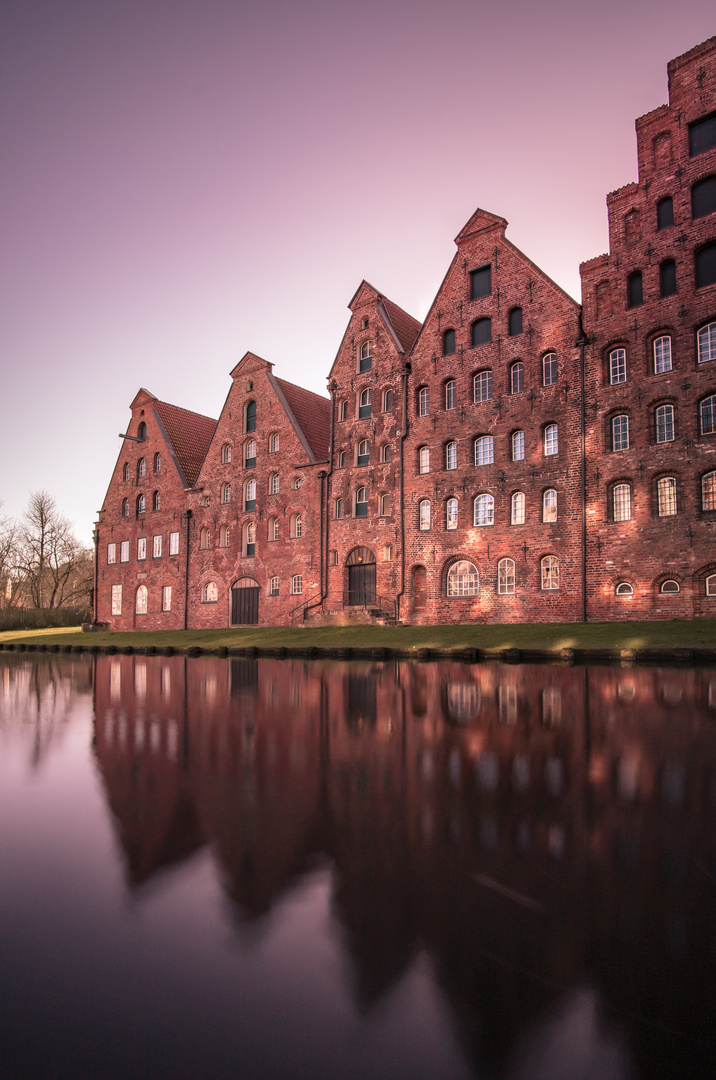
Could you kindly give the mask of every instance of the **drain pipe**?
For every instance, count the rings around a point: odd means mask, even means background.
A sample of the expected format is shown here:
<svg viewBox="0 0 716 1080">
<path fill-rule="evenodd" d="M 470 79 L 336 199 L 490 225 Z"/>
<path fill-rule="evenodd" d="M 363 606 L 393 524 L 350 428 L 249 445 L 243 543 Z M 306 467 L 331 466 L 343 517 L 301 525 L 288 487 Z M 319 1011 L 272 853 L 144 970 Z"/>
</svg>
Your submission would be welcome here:
<svg viewBox="0 0 716 1080">
<path fill-rule="evenodd" d="M 97 525 L 94 534 L 94 582 L 92 612 L 92 623 L 96 626 L 98 613 L 98 562 L 99 540 L 99 525 Z"/>
<path fill-rule="evenodd" d="M 304 608 L 304 614 L 314 608 L 322 606 L 328 594 L 328 561 L 330 518 L 329 482 L 333 469 L 335 429 L 335 397 L 337 385 L 334 379 L 327 384 L 331 397 L 331 417 L 328 462 L 328 469 L 319 471 L 318 476 L 321 481 L 320 549 L 320 573 L 321 591 L 319 601 Z"/>
<path fill-rule="evenodd" d="M 586 414 L 585 391 L 585 347 L 589 342 L 589 338 L 584 331 L 582 319 L 582 308 L 578 315 L 579 324 L 579 334 L 575 344 L 580 350 L 580 429 L 581 483 L 581 545 L 582 567 L 582 622 L 586 623 L 588 619 L 587 578 L 587 518 L 586 495 Z"/>
<path fill-rule="evenodd" d="M 192 516 L 192 509 L 187 509 L 185 513 L 186 523 L 186 537 L 185 542 L 186 546 L 185 561 L 185 598 L 184 621 L 184 630 L 188 630 L 188 614 L 189 592 L 189 553 L 190 545 L 189 541 L 190 531 L 190 523 Z"/>
<path fill-rule="evenodd" d="M 409 428 L 408 409 L 408 381 L 411 370 L 411 361 L 406 361 L 401 372 L 403 393 L 402 407 L 403 411 L 403 429 L 401 433 L 399 444 L 399 496 L 400 514 L 399 518 L 400 526 L 400 588 L 396 596 L 396 625 L 400 618 L 400 603 L 405 591 L 405 531 L 404 508 L 404 444 L 407 437 Z"/>
</svg>

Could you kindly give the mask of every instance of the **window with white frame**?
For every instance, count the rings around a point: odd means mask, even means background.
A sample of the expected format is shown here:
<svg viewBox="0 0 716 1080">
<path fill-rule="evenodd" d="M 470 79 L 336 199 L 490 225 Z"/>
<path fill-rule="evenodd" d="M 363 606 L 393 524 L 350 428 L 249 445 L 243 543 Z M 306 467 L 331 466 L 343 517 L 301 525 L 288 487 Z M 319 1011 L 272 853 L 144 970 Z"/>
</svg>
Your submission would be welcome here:
<svg viewBox="0 0 716 1080">
<path fill-rule="evenodd" d="M 450 566 L 447 576 L 447 596 L 452 597 L 477 596 L 479 591 L 479 575 L 475 565 L 466 560 L 459 560 Z"/>
<path fill-rule="evenodd" d="M 129 517 L 130 511 L 129 502 L 128 498 L 124 498 L 122 504 L 122 517 Z"/>
<path fill-rule="evenodd" d="M 359 371 L 363 372 L 372 369 L 373 347 L 372 341 L 369 340 L 362 343 L 360 347 L 359 362 Z"/>
<path fill-rule="evenodd" d="M 116 563 L 116 543 L 112 542 L 107 545 L 107 563 L 112 564 Z"/>
<path fill-rule="evenodd" d="M 629 418 L 627 414 L 621 414 L 612 418 L 611 425 L 612 447 L 612 451 L 621 451 L 629 449 Z"/>
<path fill-rule="evenodd" d="M 279 494 L 279 472 L 274 472 L 269 475 L 268 488 L 268 494 L 270 495 Z"/>
<path fill-rule="evenodd" d="M 515 431 L 511 437 L 511 453 L 513 461 L 523 460 L 525 456 L 525 435 L 524 431 Z"/>
<path fill-rule="evenodd" d="M 130 466 L 128 462 L 125 462 L 123 466 L 123 480 L 127 482 L 130 478 Z"/>
<path fill-rule="evenodd" d="M 389 516 L 391 512 L 391 498 L 389 493 L 385 493 L 380 496 L 379 507 L 380 516 Z"/>
<path fill-rule="evenodd" d="M 348 400 L 342 400 L 339 404 L 338 414 L 338 418 L 340 422 L 347 420 L 348 416 Z"/>
<path fill-rule="evenodd" d="M 203 603 L 213 603 L 218 601 L 218 589 L 216 583 L 212 581 L 203 584 L 201 597 Z"/>
<path fill-rule="evenodd" d="M 344 499 L 340 497 L 335 499 L 334 508 L 335 508 L 334 517 L 339 520 L 344 517 Z"/>
<path fill-rule="evenodd" d="M 700 433 L 703 435 L 716 433 L 716 394 L 712 394 L 705 398 L 700 402 L 699 409 Z"/>
<path fill-rule="evenodd" d="M 657 502 L 658 516 L 662 517 L 667 516 L 674 516 L 677 512 L 677 486 L 675 477 L 661 477 L 657 483 Z"/>
<path fill-rule="evenodd" d="M 169 555 L 178 555 L 179 551 L 179 531 L 170 532 Z"/>
<path fill-rule="evenodd" d="M 162 586 L 162 611 L 167 612 L 171 610 L 171 602 L 172 586 Z"/>
<path fill-rule="evenodd" d="M 120 544 L 120 563 L 129 562 L 129 541 L 122 541 Z"/>
<path fill-rule="evenodd" d="M 667 579 L 661 583 L 660 589 L 660 593 L 665 594 L 675 594 L 680 592 L 680 585 L 675 579 Z"/>
<path fill-rule="evenodd" d="M 555 489 L 546 489 L 543 494 L 542 520 L 546 523 L 552 523 L 557 521 L 557 493 Z"/>
<path fill-rule="evenodd" d="M 473 397 L 475 403 L 480 403 L 492 400 L 492 370 L 484 370 L 475 374 L 473 381 Z"/>
<path fill-rule="evenodd" d="M 424 499 L 419 502 L 419 509 L 418 522 L 420 531 L 427 531 L 430 529 L 431 521 L 431 505 L 429 500 Z"/>
<path fill-rule="evenodd" d="M 474 501 L 474 526 L 490 526 L 494 524 L 494 499 L 492 494 L 484 493 L 477 496 Z"/>
<path fill-rule="evenodd" d="M 148 588 L 144 585 L 139 585 L 136 591 L 135 610 L 137 615 L 146 615 L 148 608 Z"/>
<path fill-rule="evenodd" d="M 631 519 L 631 486 L 627 483 L 620 483 L 614 485 L 612 489 L 612 517 L 615 522 L 627 521 Z"/>
<path fill-rule="evenodd" d="M 716 471 L 712 471 L 702 475 L 701 486 L 701 510 L 707 512 L 716 511 Z"/>
<path fill-rule="evenodd" d="M 455 530 L 458 526 L 458 502 L 457 498 L 451 497 L 446 501 L 446 530 Z"/>
<path fill-rule="evenodd" d="M 274 432 L 269 436 L 268 449 L 268 453 L 275 453 L 279 452 L 280 448 L 280 435 L 278 432 Z"/>
<path fill-rule="evenodd" d="M 544 430 L 544 455 L 549 456 L 558 454 L 558 424 L 548 424 Z"/>
<path fill-rule="evenodd" d="M 457 467 L 457 442 L 452 440 L 446 444 L 445 451 L 445 466 L 447 470 L 455 470 Z"/>
<path fill-rule="evenodd" d="M 358 488 L 356 492 L 355 515 L 357 517 L 368 517 L 368 493 L 367 488 L 362 486 Z"/>
<path fill-rule="evenodd" d="M 632 596 L 634 591 L 630 582 L 619 582 L 615 589 L 615 596 Z"/>
<path fill-rule="evenodd" d="M 231 462 L 231 445 L 228 443 L 224 443 L 221 448 L 221 461 L 223 464 L 227 464 Z"/>
<path fill-rule="evenodd" d="M 706 325 L 699 330 L 697 335 L 698 347 L 698 362 L 702 363 L 714 360 L 716 359 L 716 320 Z"/>
<path fill-rule="evenodd" d="M 153 506 L 153 510 L 156 511 L 160 510 L 161 506 L 161 494 L 157 489 L 153 494 L 152 504 Z"/>
<path fill-rule="evenodd" d="M 456 380 L 448 380 L 445 384 L 444 393 L 445 391 L 445 410 L 454 410 L 456 407 Z"/>
<path fill-rule="evenodd" d="M 391 544 L 386 544 L 383 548 L 382 555 L 383 561 L 392 561 L 393 555 L 393 548 Z M 337 558 L 336 561 L 337 564 Z"/>
<path fill-rule="evenodd" d="M 256 440 L 252 438 L 247 440 L 244 446 L 244 466 L 247 468 L 255 467 L 256 463 Z"/>
<path fill-rule="evenodd" d="M 303 580 L 302 575 L 292 575 L 292 584 L 291 591 L 293 595 L 298 595 L 302 594 L 303 590 Z"/>
<path fill-rule="evenodd" d="M 221 487 L 221 492 L 220 499 L 221 503 L 226 504 L 230 503 L 231 499 L 231 484 L 228 482 L 224 482 Z"/>
<path fill-rule="evenodd" d="M 255 509 L 256 493 L 256 480 L 252 478 L 245 485 L 245 492 L 244 511 L 250 511 Z"/>
<path fill-rule="evenodd" d="M 254 522 L 250 521 L 244 527 L 244 555 L 247 557 L 255 557 L 256 535 L 256 526 Z"/>
<path fill-rule="evenodd" d="M 111 613 L 114 617 L 122 614 L 122 584 L 118 584 L 111 587 Z"/>
<path fill-rule="evenodd" d="M 270 595 L 274 596 L 279 595 L 280 589 L 280 580 L 278 576 L 275 575 L 270 578 Z"/>
<path fill-rule="evenodd" d="M 657 443 L 663 443 L 673 441 L 675 437 L 675 413 L 674 406 L 670 404 L 666 404 L 658 407 L 655 411 L 655 437 Z"/>
<path fill-rule="evenodd" d="M 656 338 L 653 343 L 654 373 L 657 374 L 664 373 L 672 370 L 672 358 L 671 337 L 668 335 L 663 335 Z"/>
<path fill-rule="evenodd" d="M 359 402 L 358 419 L 370 418 L 371 414 L 371 389 L 368 387 L 361 389 L 359 396 Z"/>
<path fill-rule="evenodd" d="M 515 591 L 515 564 L 513 560 L 509 558 L 503 558 L 498 563 L 498 595 L 504 595 L 513 594 Z"/>
<path fill-rule="evenodd" d="M 705 594 L 708 596 L 716 596 L 716 574 L 710 574 L 705 580 Z"/>
<path fill-rule="evenodd" d="M 516 361 L 511 365 L 510 372 L 510 390 L 512 394 L 521 393 L 524 388 L 524 364 L 520 361 Z"/>
<path fill-rule="evenodd" d="M 494 438 L 488 434 L 475 439 L 474 446 L 474 462 L 476 466 L 488 465 L 494 463 Z"/>
<path fill-rule="evenodd" d="M 146 460 L 143 457 L 138 460 L 137 467 L 137 478 L 140 479 L 145 477 L 147 472 Z"/>
<path fill-rule="evenodd" d="M 370 461 L 370 444 L 368 440 L 361 440 L 358 444 L 357 457 L 356 462 L 357 466 L 361 466 L 368 465 Z"/>
<path fill-rule="evenodd" d="M 526 503 L 524 493 L 520 491 L 515 491 L 511 497 L 511 515 L 510 520 L 512 525 L 520 525 L 525 523 L 525 507 Z"/>
<path fill-rule="evenodd" d="M 612 350 L 609 354 L 609 381 L 611 385 L 614 385 L 626 382 L 626 351 L 623 347 Z"/>
<path fill-rule="evenodd" d="M 542 383 L 544 387 L 556 384 L 557 380 L 557 360 L 556 353 L 550 352 L 543 357 L 542 364 Z"/>
<path fill-rule="evenodd" d="M 153 558 L 157 558 L 161 557 L 162 553 L 162 534 L 158 534 L 153 536 L 153 545 L 152 552 Z"/>
<path fill-rule="evenodd" d="M 154 455 L 153 464 L 154 473 L 157 474 L 161 472 L 161 454 L 157 451 Z"/>
<path fill-rule="evenodd" d="M 293 479 L 292 486 L 293 490 L 299 490 L 303 483 L 303 477 L 298 476 Z"/>
<path fill-rule="evenodd" d="M 206 527 L 202 527 L 200 531 L 199 538 L 199 545 L 200 549 L 208 549 L 210 545 L 210 538 L 209 529 Z"/>
<path fill-rule="evenodd" d="M 227 524 L 223 524 L 220 529 L 220 547 L 229 547 L 230 543 L 230 528 Z"/>
<path fill-rule="evenodd" d="M 428 446 L 421 446 L 418 454 L 419 462 L 419 474 L 425 474 L 430 472 L 430 451 Z"/>
<path fill-rule="evenodd" d="M 387 413 L 391 413 L 393 409 L 393 392 L 390 388 L 384 391 L 383 398 L 383 412 Z"/>
<path fill-rule="evenodd" d="M 147 553 L 147 542 L 146 537 L 140 537 L 137 541 L 137 560 L 145 560 Z"/>
<path fill-rule="evenodd" d="M 417 397 L 418 410 L 418 416 L 423 417 L 429 415 L 429 387 L 424 386 L 419 389 Z"/>
<path fill-rule="evenodd" d="M 297 512 L 292 514 L 290 520 L 290 536 L 293 538 L 301 538 L 302 534 L 302 513 Z"/>
<path fill-rule="evenodd" d="M 137 515 L 144 515 L 146 508 L 146 503 L 144 494 L 140 494 L 137 498 L 136 503 L 136 509 Z"/>
<path fill-rule="evenodd" d="M 559 589 L 560 585 L 559 578 L 559 558 L 553 555 L 547 555 L 541 561 L 541 589 L 547 591 Z"/>
<path fill-rule="evenodd" d="M 279 520 L 277 516 L 270 516 L 268 523 L 268 540 L 272 542 L 279 540 Z"/>
</svg>

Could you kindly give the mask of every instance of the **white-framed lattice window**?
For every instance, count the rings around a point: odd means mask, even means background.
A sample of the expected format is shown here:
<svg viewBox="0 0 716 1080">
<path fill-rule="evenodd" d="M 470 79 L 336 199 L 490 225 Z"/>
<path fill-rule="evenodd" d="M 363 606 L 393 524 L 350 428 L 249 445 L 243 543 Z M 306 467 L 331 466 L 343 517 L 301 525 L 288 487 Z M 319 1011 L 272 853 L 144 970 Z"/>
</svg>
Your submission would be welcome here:
<svg viewBox="0 0 716 1080">
<path fill-rule="evenodd" d="M 270 434 L 268 442 L 268 453 L 275 453 L 279 452 L 280 448 L 280 435 L 277 431 Z"/>
<path fill-rule="evenodd" d="M 459 560 L 450 566 L 447 576 L 447 596 L 452 597 L 475 596 L 479 594 L 479 575 L 475 565 L 466 560 Z"/>
<path fill-rule="evenodd" d="M 348 401 L 344 399 L 339 403 L 338 412 L 338 418 L 339 422 L 347 421 L 348 415 Z"/>
<path fill-rule="evenodd" d="M 228 482 L 224 482 L 221 487 L 221 492 L 220 499 L 221 503 L 228 504 L 231 500 L 231 484 Z"/>
<path fill-rule="evenodd" d="M 172 586 L 162 586 L 162 611 L 167 612 L 171 610 L 171 606 Z"/>
<path fill-rule="evenodd" d="M 451 379 L 451 380 L 446 381 L 444 389 L 445 401 L 445 410 L 454 410 L 456 407 L 456 381 Z"/>
<path fill-rule="evenodd" d="M 522 392 L 524 388 L 524 365 L 522 361 L 515 361 L 510 368 L 510 390 L 512 394 L 517 394 Z"/>
<path fill-rule="evenodd" d="M 511 437 L 511 455 L 513 461 L 524 460 L 525 454 L 525 435 L 524 431 L 518 430 L 513 433 Z"/>
<path fill-rule="evenodd" d="M 544 387 L 556 384 L 557 380 L 557 360 L 556 353 L 550 352 L 543 357 L 542 364 L 542 383 Z"/>
<path fill-rule="evenodd" d="M 213 603 L 218 601 L 218 589 L 216 583 L 212 581 L 206 583 L 202 586 L 201 599 L 203 603 Z"/>
<path fill-rule="evenodd" d="M 451 497 L 446 502 L 446 530 L 455 530 L 458 526 L 458 501 L 456 497 Z"/>
<path fill-rule="evenodd" d="M 137 467 L 137 478 L 140 479 L 145 477 L 147 473 L 146 459 L 142 457 L 138 460 Z"/>
<path fill-rule="evenodd" d="M 455 470 L 457 467 L 457 442 L 452 440 L 445 445 L 445 466 L 447 470 Z"/>
<path fill-rule="evenodd" d="M 716 394 L 713 394 L 701 400 L 699 404 L 699 415 L 700 433 L 703 435 L 716 433 Z"/>
<path fill-rule="evenodd" d="M 367 340 L 362 343 L 360 347 L 359 358 L 359 371 L 363 372 L 372 369 L 373 348 L 373 344 L 371 340 Z"/>
<path fill-rule="evenodd" d="M 279 595 L 280 589 L 280 581 L 279 576 L 275 575 L 270 577 L 269 590 L 270 595 L 273 596 Z"/>
<path fill-rule="evenodd" d="M 515 592 L 515 564 L 513 560 L 509 558 L 503 558 L 498 563 L 498 595 L 507 595 Z"/>
<path fill-rule="evenodd" d="M 525 508 L 526 502 L 524 493 L 520 491 L 515 491 L 511 497 L 511 512 L 510 521 L 512 525 L 520 525 L 525 523 Z"/>
<path fill-rule="evenodd" d="M 169 543 L 169 556 L 178 555 L 179 551 L 179 531 L 170 532 Z"/>
<path fill-rule="evenodd" d="M 268 521 L 267 539 L 271 542 L 278 541 L 279 539 L 279 520 L 277 516 L 271 516 Z"/>
<path fill-rule="evenodd" d="M 615 595 L 620 597 L 627 596 L 633 596 L 633 586 L 628 582 L 622 582 L 618 583 L 615 589 Z"/>
<path fill-rule="evenodd" d="M 153 558 L 157 558 L 161 557 L 162 553 L 162 534 L 158 534 L 153 536 L 153 545 L 152 552 Z"/>
<path fill-rule="evenodd" d="M 544 456 L 556 455 L 558 452 L 558 424 L 547 424 L 544 430 Z"/>
<path fill-rule="evenodd" d="M 112 564 L 116 563 L 116 543 L 112 542 L 107 545 L 107 564 Z"/>
<path fill-rule="evenodd" d="M 658 516 L 663 517 L 677 514 L 677 485 L 676 478 L 672 477 L 661 477 L 657 483 L 657 502 Z"/>
<path fill-rule="evenodd" d="M 705 595 L 710 596 L 716 596 L 716 574 L 712 574 L 707 576 L 705 580 Z"/>
<path fill-rule="evenodd" d="M 703 475 L 701 481 L 701 507 L 702 511 L 716 511 L 716 471 L 712 471 Z"/>
<path fill-rule="evenodd" d="M 268 486 L 268 495 L 279 494 L 279 472 L 274 472 L 269 475 Z"/>
<path fill-rule="evenodd" d="M 245 467 L 254 467 L 256 463 L 256 440 L 252 438 L 247 440 L 244 446 L 244 463 Z"/>
<path fill-rule="evenodd" d="M 202 527 L 200 531 L 199 544 L 200 549 L 208 549 L 210 545 L 210 538 L 209 529 L 206 527 Z"/>
<path fill-rule="evenodd" d="M 488 465 L 494 463 L 494 440 L 492 436 L 488 435 L 484 435 L 476 438 L 474 442 L 474 462 L 476 466 Z"/>
<path fill-rule="evenodd" d="M 231 462 L 231 456 L 232 448 L 230 443 L 224 443 L 221 448 L 221 464 L 227 464 Z"/>
<path fill-rule="evenodd" d="M 114 616 L 118 616 L 122 614 L 122 585 L 118 584 L 111 587 L 111 614 Z"/>
<path fill-rule="evenodd" d="M 256 491 L 256 480 L 252 478 L 246 482 L 244 492 L 245 499 L 244 504 L 244 510 L 249 511 L 255 509 Z"/>
<path fill-rule="evenodd" d="M 663 443 L 673 441 L 675 437 L 675 413 L 674 406 L 670 404 L 666 404 L 656 408 L 654 416 L 655 418 L 655 437 L 657 443 Z"/>
<path fill-rule="evenodd" d="M 490 526 L 494 524 L 494 497 L 490 494 L 484 493 L 477 496 L 474 501 L 474 526 Z"/>
<path fill-rule="evenodd" d="M 430 529 L 431 523 L 431 505 L 429 500 L 424 499 L 419 502 L 418 525 L 420 531 L 426 531 Z"/>
<path fill-rule="evenodd" d="M 713 360 L 716 360 L 716 320 L 706 325 L 699 330 L 697 335 L 698 349 L 698 362 L 701 363 Z"/>
<path fill-rule="evenodd" d="M 559 575 L 559 561 L 557 556 L 551 555 L 547 555 L 541 561 L 541 589 L 547 591 L 556 590 L 560 588 Z"/>
<path fill-rule="evenodd" d="M 627 483 L 620 483 L 614 485 L 612 489 L 612 517 L 615 522 L 619 522 L 626 521 L 631 519 L 631 486 Z"/>
<path fill-rule="evenodd" d="M 368 465 L 370 461 L 370 444 L 368 440 L 361 440 L 358 444 L 357 455 L 356 462 L 357 466 L 361 466 Z"/>
<path fill-rule="evenodd" d="M 136 503 L 136 509 L 137 515 L 144 515 L 146 508 L 146 502 L 144 494 L 140 494 L 137 498 Z"/>
<path fill-rule="evenodd" d="M 291 593 L 294 595 L 298 595 L 302 594 L 303 590 L 303 579 L 302 575 L 293 575 L 291 581 Z"/>
<path fill-rule="evenodd" d="M 372 396 L 370 387 L 366 387 L 361 390 L 359 396 L 359 401 L 358 418 L 362 419 L 371 417 L 372 403 Z"/>
<path fill-rule="evenodd" d="M 609 354 L 609 381 L 611 385 L 614 385 L 626 382 L 626 351 L 623 347 L 612 350 Z"/>
<path fill-rule="evenodd" d="M 476 373 L 473 379 L 473 398 L 475 403 L 480 403 L 488 401 L 492 399 L 492 370 L 484 370 Z"/>
<path fill-rule="evenodd" d="M 148 608 L 148 590 L 146 585 L 139 585 L 136 591 L 135 604 L 136 615 L 146 615 Z"/>
<path fill-rule="evenodd" d="M 548 523 L 552 523 L 557 521 L 557 491 L 554 489 L 546 489 L 543 494 L 542 517 L 543 522 Z"/>
<path fill-rule="evenodd" d="M 161 472 L 161 454 L 157 451 L 154 455 L 153 464 L 154 473 L 157 474 Z"/>
<path fill-rule="evenodd" d="M 302 534 L 302 515 L 300 512 L 296 512 L 291 515 L 290 522 L 290 536 L 293 538 L 301 538 Z"/>
<path fill-rule="evenodd" d="M 367 487 L 361 486 L 356 490 L 355 513 L 355 517 L 368 517 L 368 491 Z"/>
<path fill-rule="evenodd" d="M 422 474 L 429 473 L 430 469 L 430 451 L 428 446 L 422 446 L 419 450 L 418 457 L 419 473 Z"/>
<path fill-rule="evenodd" d="M 224 523 L 220 528 L 220 541 L 219 539 L 220 546 L 226 548 L 230 546 L 230 526 Z"/>
<path fill-rule="evenodd" d="M 429 389 L 426 385 L 419 389 L 417 397 L 417 407 L 418 416 L 423 417 L 429 415 Z"/>
<path fill-rule="evenodd" d="M 125 462 L 123 466 L 123 480 L 127 482 L 130 478 L 130 466 L 128 462 Z"/>
<path fill-rule="evenodd" d="M 621 451 L 629 449 L 629 418 L 627 414 L 621 414 L 613 417 L 611 423 L 612 445 L 613 451 Z"/>
<path fill-rule="evenodd" d="M 121 541 L 120 544 L 120 562 L 124 563 L 129 561 L 129 550 L 130 548 L 129 541 Z"/>
<path fill-rule="evenodd" d="M 675 579 L 667 579 L 662 582 L 659 591 L 663 594 L 676 594 L 680 592 L 680 585 Z"/>
<path fill-rule="evenodd" d="M 141 561 L 146 559 L 147 555 L 147 541 L 146 537 L 139 537 L 137 541 L 137 559 Z"/>
<path fill-rule="evenodd" d="M 391 512 L 391 497 L 389 493 L 382 493 L 379 498 L 379 513 L 381 517 L 389 516 Z"/>
<path fill-rule="evenodd" d="M 663 335 L 656 338 L 653 343 L 653 351 L 654 373 L 657 374 L 664 373 L 672 370 L 672 352 L 671 337 L 668 335 Z"/>
</svg>

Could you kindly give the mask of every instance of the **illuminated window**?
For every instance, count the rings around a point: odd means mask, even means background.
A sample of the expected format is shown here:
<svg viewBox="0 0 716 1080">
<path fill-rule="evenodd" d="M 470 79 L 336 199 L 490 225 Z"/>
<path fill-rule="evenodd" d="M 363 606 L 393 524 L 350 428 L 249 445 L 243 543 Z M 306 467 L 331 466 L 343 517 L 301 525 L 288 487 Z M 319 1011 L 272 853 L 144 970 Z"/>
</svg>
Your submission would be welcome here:
<svg viewBox="0 0 716 1080">
<path fill-rule="evenodd" d="M 484 370 L 475 375 L 473 381 L 473 394 L 475 403 L 481 403 L 492 399 L 492 370 Z"/>
<path fill-rule="evenodd" d="M 662 477 L 657 484 L 657 495 L 658 517 L 671 516 L 677 514 L 677 486 L 675 477 Z"/>
<path fill-rule="evenodd" d="M 525 436 L 524 431 L 515 431 L 511 437 L 511 444 L 512 460 L 514 461 L 523 460 L 525 456 Z"/>
<path fill-rule="evenodd" d="M 429 500 L 421 500 L 419 504 L 419 530 L 426 531 L 430 529 L 431 521 L 431 505 Z"/>
<path fill-rule="evenodd" d="M 504 558 L 498 562 L 498 595 L 514 594 L 515 590 L 515 564 L 513 560 L 509 558 Z"/>
<path fill-rule="evenodd" d="M 546 489 L 543 494 L 543 503 L 542 520 L 546 523 L 557 522 L 557 493 L 555 489 Z"/>
<path fill-rule="evenodd" d="M 511 499 L 511 525 L 523 525 L 525 521 L 525 496 L 523 492 L 517 491 L 512 494 Z"/>
<path fill-rule="evenodd" d="M 494 524 L 494 499 L 492 495 L 484 493 L 476 497 L 474 501 L 474 526 L 490 526 Z"/>
<path fill-rule="evenodd" d="M 541 586 L 542 590 L 555 590 L 559 589 L 559 561 L 556 556 L 551 555 L 544 557 L 541 561 Z"/>
<path fill-rule="evenodd" d="M 458 500 L 455 498 L 449 498 L 446 503 L 446 530 L 455 530 L 458 526 Z"/>
<path fill-rule="evenodd" d="M 122 541 L 120 544 L 120 562 L 124 563 L 129 561 L 129 541 Z"/>
<path fill-rule="evenodd" d="M 477 569 L 472 563 L 461 559 L 449 568 L 447 578 L 447 595 L 452 597 L 471 596 L 479 595 L 479 577 Z"/>
<path fill-rule="evenodd" d="M 631 489 L 629 484 L 621 483 L 613 486 L 612 493 L 612 502 L 613 520 L 616 522 L 626 521 L 631 519 Z"/>
<path fill-rule="evenodd" d="M 609 380 L 611 385 L 619 384 L 626 381 L 626 350 L 622 348 L 618 348 L 611 351 L 609 355 Z"/>
<path fill-rule="evenodd" d="M 136 595 L 136 604 L 135 608 L 136 614 L 145 615 L 147 614 L 148 606 L 148 591 L 146 585 L 141 585 L 137 588 Z"/>
</svg>

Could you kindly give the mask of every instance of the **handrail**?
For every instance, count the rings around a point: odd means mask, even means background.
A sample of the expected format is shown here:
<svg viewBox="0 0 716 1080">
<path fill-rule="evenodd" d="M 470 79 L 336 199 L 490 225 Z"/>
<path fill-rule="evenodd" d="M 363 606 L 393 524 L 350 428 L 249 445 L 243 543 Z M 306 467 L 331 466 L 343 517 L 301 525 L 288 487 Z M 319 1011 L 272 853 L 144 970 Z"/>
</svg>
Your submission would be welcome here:
<svg viewBox="0 0 716 1080">
<path fill-rule="evenodd" d="M 321 596 L 320 590 L 319 591 L 300 603 L 289 612 L 290 622 L 290 626 L 293 627 L 294 623 L 294 617 L 297 611 L 302 611 L 303 620 L 305 620 L 306 609 L 311 605 L 312 601 Z"/>
<path fill-rule="evenodd" d="M 397 621 L 397 600 L 394 598 L 386 597 L 376 594 L 372 600 L 361 603 L 348 604 L 345 600 L 342 608 L 351 607 L 369 609 L 369 608 L 378 609 L 381 614 L 388 614 Z"/>
</svg>

